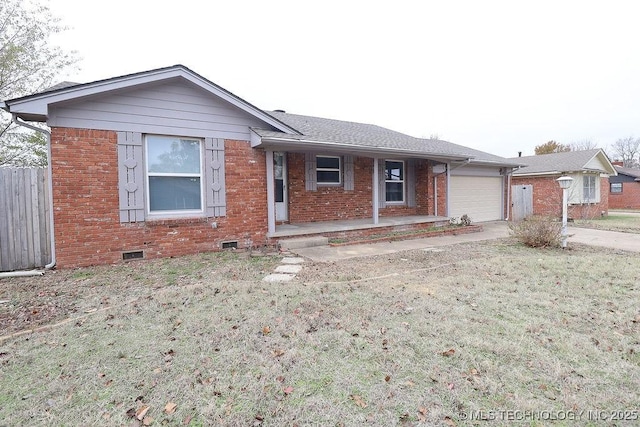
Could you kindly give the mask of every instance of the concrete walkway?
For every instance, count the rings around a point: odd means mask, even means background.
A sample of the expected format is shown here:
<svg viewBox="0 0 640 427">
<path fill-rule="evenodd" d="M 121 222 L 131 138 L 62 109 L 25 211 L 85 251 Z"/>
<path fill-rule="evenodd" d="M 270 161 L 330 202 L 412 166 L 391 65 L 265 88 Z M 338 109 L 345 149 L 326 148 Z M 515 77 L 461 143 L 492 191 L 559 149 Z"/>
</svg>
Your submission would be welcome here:
<svg viewBox="0 0 640 427">
<path fill-rule="evenodd" d="M 482 223 L 483 228 L 482 232 L 451 236 L 442 236 L 390 242 L 386 242 L 340 246 L 333 247 L 329 246 L 323 246 L 295 249 L 290 251 L 300 256 L 319 262 L 332 262 L 352 258 L 394 253 L 406 250 L 420 249 L 425 250 L 434 249 L 438 247 L 462 243 L 497 239 L 509 236 L 507 221 Z M 577 243 L 631 251 L 640 253 L 640 234 L 616 232 L 573 227 L 568 228 L 568 244 Z"/>
</svg>

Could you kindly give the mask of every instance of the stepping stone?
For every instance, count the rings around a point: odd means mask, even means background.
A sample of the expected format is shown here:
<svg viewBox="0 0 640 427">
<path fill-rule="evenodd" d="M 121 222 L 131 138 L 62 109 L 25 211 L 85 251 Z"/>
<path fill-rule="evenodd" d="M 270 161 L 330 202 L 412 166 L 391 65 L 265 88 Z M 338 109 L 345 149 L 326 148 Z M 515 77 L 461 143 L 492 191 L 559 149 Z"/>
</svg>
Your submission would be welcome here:
<svg viewBox="0 0 640 427">
<path fill-rule="evenodd" d="M 268 282 L 284 282 L 291 281 L 294 277 L 295 279 L 295 275 L 291 274 L 277 273 L 273 273 L 263 278 L 263 281 Z"/>
<path fill-rule="evenodd" d="M 304 258 L 298 257 L 284 257 L 281 262 L 284 264 L 300 264 L 304 262 Z"/>
<path fill-rule="evenodd" d="M 286 265 L 281 265 L 277 267 L 276 266 L 275 272 L 278 273 L 284 273 L 295 274 L 300 272 L 302 268 L 302 265 L 299 265 L 290 264 Z"/>
</svg>

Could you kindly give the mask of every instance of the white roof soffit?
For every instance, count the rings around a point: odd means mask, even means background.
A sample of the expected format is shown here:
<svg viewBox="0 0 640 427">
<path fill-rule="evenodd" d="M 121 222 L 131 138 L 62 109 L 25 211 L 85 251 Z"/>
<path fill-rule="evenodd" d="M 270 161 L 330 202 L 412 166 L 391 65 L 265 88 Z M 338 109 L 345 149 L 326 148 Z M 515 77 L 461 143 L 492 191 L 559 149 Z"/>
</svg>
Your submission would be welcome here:
<svg viewBox="0 0 640 427">
<path fill-rule="evenodd" d="M 182 78 L 219 97 L 246 112 L 260 119 L 283 132 L 295 134 L 300 134 L 297 130 L 290 127 L 246 101 L 238 97 L 183 66 L 178 65 L 170 67 L 137 73 L 78 85 L 63 89 L 18 98 L 3 102 L 9 111 L 20 117 L 27 117 L 32 118 L 39 117 L 46 121 L 49 105 L 62 102 L 79 99 L 99 94 L 175 78 Z"/>
</svg>

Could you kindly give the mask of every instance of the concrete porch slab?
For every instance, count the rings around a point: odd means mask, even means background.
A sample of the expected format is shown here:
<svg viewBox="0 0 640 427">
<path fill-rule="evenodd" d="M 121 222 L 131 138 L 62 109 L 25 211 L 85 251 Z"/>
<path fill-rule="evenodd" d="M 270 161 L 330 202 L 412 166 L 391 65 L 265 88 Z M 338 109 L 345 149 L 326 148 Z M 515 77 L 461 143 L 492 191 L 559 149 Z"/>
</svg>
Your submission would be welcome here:
<svg viewBox="0 0 640 427">
<path fill-rule="evenodd" d="M 308 236 L 310 237 L 305 237 L 289 239 L 285 239 L 279 240 L 279 245 L 282 250 L 287 250 L 305 248 L 311 247 L 324 246 L 328 245 L 328 238 L 323 236 Z"/>
<path fill-rule="evenodd" d="M 289 237 L 345 231 L 359 230 L 388 227 L 396 227 L 404 225 L 408 225 L 432 223 L 449 223 L 449 217 L 435 216 L 419 215 L 415 216 L 380 217 L 377 224 L 373 224 L 373 218 L 345 220 L 326 221 L 302 223 L 282 224 L 276 226 L 276 231 L 268 236 L 272 238 L 285 237 Z"/>
</svg>

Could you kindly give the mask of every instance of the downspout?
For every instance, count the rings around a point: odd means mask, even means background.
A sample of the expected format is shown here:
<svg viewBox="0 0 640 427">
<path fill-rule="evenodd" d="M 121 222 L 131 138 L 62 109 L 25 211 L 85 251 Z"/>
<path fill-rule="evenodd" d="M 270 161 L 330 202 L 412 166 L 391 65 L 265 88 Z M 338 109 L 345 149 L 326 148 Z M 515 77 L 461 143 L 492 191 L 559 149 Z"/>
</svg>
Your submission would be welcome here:
<svg viewBox="0 0 640 427">
<path fill-rule="evenodd" d="M 52 173 L 51 150 L 51 132 L 45 129 L 40 128 L 25 122 L 19 120 L 16 114 L 12 113 L 12 121 L 18 125 L 32 130 L 44 134 L 47 146 L 47 158 L 48 178 L 47 183 L 49 195 L 49 208 L 50 216 L 49 214 L 50 232 L 50 242 L 51 262 L 43 267 L 47 270 L 52 269 L 56 264 L 55 236 L 54 229 L 54 219 L 53 196 Z M 41 275 L 42 271 L 34 270 L 36 272 Z"/>
<path fill-rule="evenodd" d="M 507 209 L 506 216 L 505 220 L 508 221 L 510 220 L 511 206 L 511 202 L 510 198 L 511 192 L 511 181 L 513 170 L 512 168 L 507 174 Z"/>
</svg>

